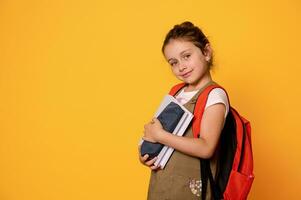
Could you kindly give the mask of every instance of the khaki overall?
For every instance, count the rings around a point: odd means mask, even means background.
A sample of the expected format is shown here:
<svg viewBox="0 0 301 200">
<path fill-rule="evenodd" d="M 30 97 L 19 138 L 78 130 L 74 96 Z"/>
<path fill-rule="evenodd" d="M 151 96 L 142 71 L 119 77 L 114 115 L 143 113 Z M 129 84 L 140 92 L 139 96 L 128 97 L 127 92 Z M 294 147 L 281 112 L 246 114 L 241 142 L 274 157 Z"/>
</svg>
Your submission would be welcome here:
<svg viewBox="0 0 301 200">
<path fill-rule="evenodd" d="M 189 183 L 191 179 L 200 180 L 200 159 L 197 157 L 190 156 L 175 150 L 174 151 L 168 162 L 163 170 L 153 171 L 151 173 L 150 181 L 148 191 L 148 200 L 199 200 L 202 198 L 194 194 L 190 188 L 190 184 Z M 216 83 L 210 82 L 202 88 L 185 104 L 183 106 L 193 113 L 193 112 L 197 98 L 206 86 Z M 217 153 L 215 153 L 210 163 L 211 168 L 214 178 L 216 171 L 216 161 Z M 193 137 L 192 128 L 192 123 L 190 123 L 183 137 Z M 209 180 L 208 180 L 206 200 L 212 200 L 211 194 Z"/>
</svg>

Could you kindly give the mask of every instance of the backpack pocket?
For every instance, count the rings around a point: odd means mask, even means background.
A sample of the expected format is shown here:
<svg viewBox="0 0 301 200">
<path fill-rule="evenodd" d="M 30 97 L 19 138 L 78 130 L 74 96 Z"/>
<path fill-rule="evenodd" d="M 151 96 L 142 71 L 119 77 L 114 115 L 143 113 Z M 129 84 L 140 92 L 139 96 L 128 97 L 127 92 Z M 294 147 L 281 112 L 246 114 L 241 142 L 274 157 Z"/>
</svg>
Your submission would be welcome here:
<svg viewBox="0 0 301 200">
<path fill-rule="evenodd" d="M 232 170 L 230 174 L 229 180 L 228 184 L 224 193 L 224 199 L 227 200 L 244 200 L 246 199 L 251 187 L 252 183 L 254 179 L 254 175 L 253 174 L 247 175 L 241 173 L 237 171 Z"/>
</svg>

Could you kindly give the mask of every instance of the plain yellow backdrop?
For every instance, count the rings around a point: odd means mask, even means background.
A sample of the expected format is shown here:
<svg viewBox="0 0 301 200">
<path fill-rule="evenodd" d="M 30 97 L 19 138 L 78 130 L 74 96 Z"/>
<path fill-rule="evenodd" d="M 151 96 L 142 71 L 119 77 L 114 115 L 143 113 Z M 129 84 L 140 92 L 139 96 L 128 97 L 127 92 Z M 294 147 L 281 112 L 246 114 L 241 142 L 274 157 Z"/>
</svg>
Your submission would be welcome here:
<svg viewBox="0 0 301 200">
<path fill-rule="evenodd" d="M 241 1 L 237 0 L 219 1 L 145 1 L 131 0 L 127 1 L 65 0 L 39 1 L 11 1 L 1 0 L 0 6 L 0 200 L 47 200 L 146 199 L 146 195 L 150 171 L 139 163 L 137 155 L 137 145 L 143 130 L 143 125 L 149 121 L 160 102 L 171 86 L 179 82 L 173 76 L 161 52 L 161 45 L 168 30 L 176 24 L 188 20 L 201 27 L 211 42 L 214 52 L 215 66 L 212 72 L 213 78 L 227 89 L 231 99 L 231 104 L 244 116 L 251 121 L 255 169 L 255 178 L 249 199 L 301 199 L 301 147 L 300 114 L 301 110 L 300 67 L 300 2 L 295 0 L 279 1 L 265 0 Z"/>
</svg>

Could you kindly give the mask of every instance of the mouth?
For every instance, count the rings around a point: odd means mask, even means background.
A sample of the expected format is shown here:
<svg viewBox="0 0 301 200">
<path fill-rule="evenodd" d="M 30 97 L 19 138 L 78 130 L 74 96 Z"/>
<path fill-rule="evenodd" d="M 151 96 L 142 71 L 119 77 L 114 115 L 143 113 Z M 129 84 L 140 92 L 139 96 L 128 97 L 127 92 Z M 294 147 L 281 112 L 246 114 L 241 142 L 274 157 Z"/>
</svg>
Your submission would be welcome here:
<svg viewBox="0 0 301 200">
<path fill-rule="evenodd" d="M 181 75 L 183 78 L 186 78 L 190 76 L 192 71 L 190 71 L 186 73 Z"/>
</svg>

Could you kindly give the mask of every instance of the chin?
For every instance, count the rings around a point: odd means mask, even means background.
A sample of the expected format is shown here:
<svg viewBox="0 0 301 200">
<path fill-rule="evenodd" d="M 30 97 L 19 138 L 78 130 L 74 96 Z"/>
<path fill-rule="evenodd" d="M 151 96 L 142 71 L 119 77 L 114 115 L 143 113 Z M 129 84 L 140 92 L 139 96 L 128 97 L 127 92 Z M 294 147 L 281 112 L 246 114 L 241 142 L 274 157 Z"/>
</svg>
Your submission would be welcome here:
<svg viewBox="0 0 301 200">
<path fill-rule="evenodd" d="M 193 84 L 197 82 L 198 81 L 194 80 L 190 77 L 187 78 L 187 79 L 180 77 L 177 78 L 183 82 L 187 83 L 188 84 Z"/>
<path fill-rule="evenodd" d="M 189 84 L 193 84 L 197 82 L 198 81 L 193 80 L 189 78 L 188 79 L 184 79 L 183 81 Z"/>
<path fill-rule="evenodd" d="M 198 81 L 189 80 L 185 82 L 189 84 L 189 85 L 196 86 L 198 83 Z"/>
</svg>

